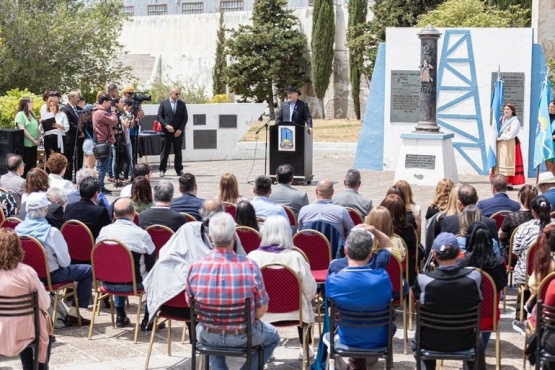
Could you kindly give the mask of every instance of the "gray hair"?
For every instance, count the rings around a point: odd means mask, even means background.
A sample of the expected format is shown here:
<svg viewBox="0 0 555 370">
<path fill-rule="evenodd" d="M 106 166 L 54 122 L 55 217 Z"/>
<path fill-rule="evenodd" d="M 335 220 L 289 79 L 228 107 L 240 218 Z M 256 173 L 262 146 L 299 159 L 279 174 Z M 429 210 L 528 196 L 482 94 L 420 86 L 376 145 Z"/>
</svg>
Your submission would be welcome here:
<svg viewBox="0 0 555 370">
<path fill-rule="evenodd" d="M 209 227 L 209 234 L 212 241 L 215 246 L 228 246 L 232 244 L 235 240 L 235 223 L 233 217 L 229 214 L 224 212 L 220 212 L 211 217 Z"/>
<path fill-rule="evenodd" d="M 350 233 L 346 240 L 345 245 L 346 251 L 348 258 L 357 261 L 364 261 L 370 254 L 372 249 L 373 243 L 373 237 L 371 233 L 363 229 L 353 229 Z"/>
<path fill-rule="evenodd" d="M 202 222 L 207 223 L 215 214 L 225 212 L 225 209 L 222 202 L 217 202 L 212 209 L 207 208 L 208 205 L 212 205 L 214 204 L 210 201 L 205 201 L 199 210 L 199 214 L 201 218 Z"/>
<path fill-rule="evenodd" d="M 46 194 L 49 200 L 57 203 L 61 205 L 66 205 L 68 202 L 67 196 L 60 188 L 54 187 L 50 187 L 46 193 Z"/>
<path fill-rule="evenodd" d="M 162 181 L 154 185 L 153 192 L 154 201 L 157 202 L 171 202 L 172 199 L 174 194 L 174 188 L 172 184 L 168 181 Z"/>
<path fill-rule="evenodd" d="M 87 168 L 81 168 L 76 174 L 76 180 L 77 186 L 78 188 L 80 184 L 84 178 L 88 177 L 92 177 L 96 179 L 98 178 L 98 174 L 95 169 Z"/>
<path fill-rule="evenodd" d="M 262 228 L 261 233 L 262 238 L 261 245 L 266 246 L 275 245 L 280 246 L 286 249 L 292 249 L 293 245 L 291 234 L 291 230 L 290 226 L 289 221 L 282 216 L 275 215 L 267 218 L 264 223 L 264 227 Z"/>
<path fill-rule="evenodd" d="M 33 209 L 27 210 L 26 214 L 26 218 L 32 219 L 36 219 L 45 218 L 48 212 L 48 206 L 45 207 L 36 209 Z"/>
<path fill-rule="evenodd" d="M 349 169 L 346 174 L 344 179 L 345 183 L 348 187 L 354 188 L 358 187 L 361 181 L 361 176 L 360 172 L 356 169 Z"/>
</svg>

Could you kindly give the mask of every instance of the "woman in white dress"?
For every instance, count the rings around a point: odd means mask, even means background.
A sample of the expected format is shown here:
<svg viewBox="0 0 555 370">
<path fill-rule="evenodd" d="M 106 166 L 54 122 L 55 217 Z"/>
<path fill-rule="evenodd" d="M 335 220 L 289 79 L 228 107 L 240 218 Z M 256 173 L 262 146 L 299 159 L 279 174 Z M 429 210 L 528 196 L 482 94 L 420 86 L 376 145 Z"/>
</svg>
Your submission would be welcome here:
<svg viewBox="0 0 555 370">
<path fill-rule="evenodd" d="M 57 97 L 52 96 L 48 98 L 46 106 L 46 113 L 41 116 L 41 123 L 47 119 L 53 116 L 55 120 L 55 122 L 50 130 L 46 130 L 43 126 L 44 134 L 44 147 L 47 159 L 52 152 L 64 153 L 65 141 L 65 134 L 69 129 L 69 124 L 66 114 L 60 111 L 59 100 Z"/>
<path fill-rule="evenodd" d="M 505 104 L 503 108 L 503 116 L 499 123 L 497 143 L 497 165 L 495 168 L 495 174 L 499 173 L 507 177 L 508 190 L 512 190 L 512 185 L 520 185 L 525 183 L 522 154 L 520 147 L 520 142 L 517 136 L 520 130 L 521 125 L 516 115 L 516 108 L 511 104 Z"/>
</svg>

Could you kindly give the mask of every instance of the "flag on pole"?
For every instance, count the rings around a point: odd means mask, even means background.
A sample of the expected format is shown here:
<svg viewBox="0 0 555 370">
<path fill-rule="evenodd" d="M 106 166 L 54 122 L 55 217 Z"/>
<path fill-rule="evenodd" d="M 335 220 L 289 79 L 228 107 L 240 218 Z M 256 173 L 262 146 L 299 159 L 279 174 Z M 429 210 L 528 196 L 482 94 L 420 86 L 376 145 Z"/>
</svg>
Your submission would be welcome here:
<svg viewBox="0 0 555 370">
<path fill-rule="evenodd" d="M 491 103 L 491 109 L 493 116 L 493 121 L 490 139 L 488 146 L 487 163 L 487 170 L 489 170 L 497 165 L 497 143 L 499 124 L 501 117 L 501 109 L 503 105 L 504 95 L 504 91 L 503 80 L 501 79 L 500 72 L 498 72 L 498 77 L 494 85 L 494 92 Z"/>
<path fill-rule="evenodd" d="M 541 92 L 536 133 L 533 164 L 536 168 L 542 164 L 545 161 L 549 159 L 555 158 L 555 153 L 553 145 L 552 130 L 549 114 L 549 103 L 551 100 L 551 84 L 548 80 L 547 74 L 543 83 Z"/>
</svg>

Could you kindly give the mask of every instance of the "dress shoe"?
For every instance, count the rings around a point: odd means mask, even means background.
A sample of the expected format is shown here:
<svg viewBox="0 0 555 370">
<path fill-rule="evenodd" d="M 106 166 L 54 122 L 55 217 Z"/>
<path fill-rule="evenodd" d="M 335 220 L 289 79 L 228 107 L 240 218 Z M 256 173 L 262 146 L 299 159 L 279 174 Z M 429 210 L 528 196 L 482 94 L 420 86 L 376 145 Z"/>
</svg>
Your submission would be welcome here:
<svg viewBox="0 0 555 370">
<path fill-rule="evenodd" d="M 152 331 L 153 325 L 152 323 L 147 325 L 146 326 L 146 322 L 143 320 L 141 324 L 141 331 L 145 331 L 149 332 Z M 166 325 L 165 323 L 161 323 L 157 325 L 159 326 L 157 330 L 165 329 Z"/>
<path fill-rule="evenodd" d="M 109 190 L 103 187 L 102 189 L 101 187 L 101 192 L 106 195 L 112 195 L 112 192 Z"/>
<path fill-rule="evenodd" d="M 130 320 L 126 315 L 120 316 L 122 315 L 118 315 L 116 318 L 116 326 L 120 328 L 126 327 L 126 326 L 130 325 Z"/>
<path fill-rule="evenodd" d="M 78 319 L 76 316 L 68 315 L 65 320 L 65 324 L 67 327 L 78 326 Z M 82 317 L 81 318 L 81 326 L 89 326 L 91 321 Z"/>
<path fill-rule="evenodd" d="M 183 175 L 183 171 L 176 171 L 177 176 L 179 176 L 179 177 Z"/>
<path fill-rule="evenodd" d="M 165 171 L 160 171 L 159 173 L 159 177 L 161 177 L 161 178 L 165 176 Z"/>
</svg>

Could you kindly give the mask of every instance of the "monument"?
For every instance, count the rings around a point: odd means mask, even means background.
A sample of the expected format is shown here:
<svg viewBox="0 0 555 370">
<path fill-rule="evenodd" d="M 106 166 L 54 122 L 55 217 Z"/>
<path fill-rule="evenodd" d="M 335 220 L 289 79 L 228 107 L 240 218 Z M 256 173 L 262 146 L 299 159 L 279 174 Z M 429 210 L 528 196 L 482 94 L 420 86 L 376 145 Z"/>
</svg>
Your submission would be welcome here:
<svg viewBox="0 0 555 370">
<path fill-rule="evenodd" d="M 420 54 L 420 72 L 418 78 L 420 85 L 418 100 L 418 122 L 413 132 L 401 134 L 402 144 L 395 172 L 395 181 L 403 179 L 413 184 L 429 186 L 435 186 L 441 178 L 450 178 L 453 182 L 458 182 L 458 175 L 452 140 L 455 134 L 450 133 L 442 133 L 436 121 L 437 85 L 436 71 L 438 67 L 437 58 L 438 39 L 442 34 L 429 24 L 417 34 L 421 41 Z M 410 73 L 405 76 L 410 79 Z"/>
</svg>

